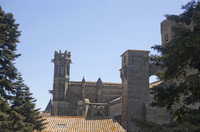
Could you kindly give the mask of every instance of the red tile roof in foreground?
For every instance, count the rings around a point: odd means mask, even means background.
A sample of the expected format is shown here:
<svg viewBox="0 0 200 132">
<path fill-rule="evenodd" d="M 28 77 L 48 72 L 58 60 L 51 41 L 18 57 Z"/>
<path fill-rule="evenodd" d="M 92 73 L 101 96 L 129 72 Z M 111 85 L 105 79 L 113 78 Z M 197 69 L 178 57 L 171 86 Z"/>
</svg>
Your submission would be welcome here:
<svg viewBox="0 0 200 132">
<path fill-rule="evenodd" d="M 45 126 L 47 127 L 41 132 L 56 132 L 60 131 L 65 132 L 125 132 L 125 131 L 120 125 L 120 124 L 111 118 L 98 118 L 86 119 L 85 117 L 73 116 L 46 116 L 46 120 L 45 122 L 49 123 Z"/>
</svg>

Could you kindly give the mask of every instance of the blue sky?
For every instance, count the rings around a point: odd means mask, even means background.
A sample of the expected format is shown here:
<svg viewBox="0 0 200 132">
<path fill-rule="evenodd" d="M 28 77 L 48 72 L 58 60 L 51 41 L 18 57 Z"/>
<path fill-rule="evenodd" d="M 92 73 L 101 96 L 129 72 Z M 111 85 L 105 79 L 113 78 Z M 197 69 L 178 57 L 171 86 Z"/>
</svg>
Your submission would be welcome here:
<svg viewBox="0 0 200 132">
<path fill-rule="evenodd" d="M 51 63 L 55 50 L 71 51 L 72 55 L 71 73 L 70 80 L 79 81 L 85 76 L 86 81 L 97 81 L 98 77 L 101 77 L 102 81 L 109 82 L 121 82 L 119 70 L 121 67 L 121 60 L 120 55 L 128 49 L 149 50 L 153 53 L 156 53 L 151 50 L 151 46 L 161 43 L 160 26 L 160 22 L 165 19 L 164 14 L 178 14 L 182 13 L 181 6 L 187 3 L 189 1 L 179 0 L 145 0 L 141 1 L 129 0 L 0 0 L 0 4 L 3 10 L 7 13 L 13 13 L 16 23 L 20 24 L 19 29 L 22 33 L 19 39 L 18 50 L 22 55 L 16 62 L 16 65 L 18 69 L 23 75 L 25 82 L 29 87 L 34 96 L 37 100 L 37 106 L 43 111 L 52 95 L 47 92 L 52 89 L 53 83 L 53 63 Z"/>
</svg>

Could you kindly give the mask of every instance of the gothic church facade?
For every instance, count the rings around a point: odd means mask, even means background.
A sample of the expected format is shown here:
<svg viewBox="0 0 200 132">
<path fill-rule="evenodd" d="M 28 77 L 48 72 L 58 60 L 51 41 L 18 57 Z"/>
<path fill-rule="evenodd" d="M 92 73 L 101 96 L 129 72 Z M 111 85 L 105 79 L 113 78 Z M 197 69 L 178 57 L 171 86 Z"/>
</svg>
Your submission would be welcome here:
<svg viewBox="0 0 200 132">
<path fill-rule="evenodd" d="M 53 95 L 53 97 L 51 109 L 51 115 L 68 116 L 75 116 L 79 115 L 80 111 L 78 111 L 78 103 L 79 101 L 79 105 L 82 100 L 87 99 L 92 103 L 106 103 L 121 96 L 121 88 L 122 88 L 120 83 L 110 83 L 102 82 L 101 78 L 98 79 L 97 82 L 85 81 L 85 78 L 82 79 L 82 81 L 70 81 L 70 71 L 71 57 L 71 53 L 66 51 L 64 53 L 55 51 L 54 55 L 54 59 L 52 61 L 54 64 L 54 76 L 53 89 L 51 92 Z"/>
<path fill-rule="evenodd" d="M 152 100 L 152 96 L 150 93 L 150 88 L 154 86 L 163 83 L 159 81 L 149 85 L 149 77 L 155 74 L 159 68 L 153 65 L 149 64 L 148 58 L 149 56 L 149 51 L 139 50 L 127 50 L 121 55 L 122 61 L 122 66 L 120 70 L 120 76 L 122 80 L 122 83 L 109 83 L 103 82 L 100 78 L 95 82 L 85 81 L 84 77 L 81 81 L 70 81 L 70 75 L 71 53 L 66 51 L 64 53 L 55 51 L 54 55 L 54 59 L 52 60 L 54 63 L 54 75 L 53 90 L 50 91 L 53 95 L 53 98 L 51 102 L 51 115 L 56 116 L 85 116 L 89 117 L 100 116 L 108 116 L 115 117 L 122 125 L 127 131 L 133 132 L 137 132 L 141 131 L 132 120 L 133 118 L 145 121 L 151 121 L 159 124 L 170 123 L 171 121 L 170 117 L 166 110 L 158 108 L 154 108 L 149 105 Z M 161 32 L 162 44 L 163 44 L 171 40 L 174 36 L 174 32 L 172 31 L 172 27 L 176 24 L 171 21 L 165 19 L 161 24 Z"/>
</svg>

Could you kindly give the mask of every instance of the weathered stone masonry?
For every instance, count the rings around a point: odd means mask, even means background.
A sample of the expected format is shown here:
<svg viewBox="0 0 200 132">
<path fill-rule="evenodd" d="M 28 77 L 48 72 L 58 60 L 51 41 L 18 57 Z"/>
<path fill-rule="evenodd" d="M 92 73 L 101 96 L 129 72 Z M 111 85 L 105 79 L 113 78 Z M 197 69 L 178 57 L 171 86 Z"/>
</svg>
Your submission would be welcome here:
<svg viewBox="0 0 200 132">
<path fill-rule="evenodd" d="M 110 83 L 102 82 L 101 77 L 96 82 L 86 81 L 84 77 L 81 81 L 70 81 L 70 73 L 71 53 L 66 51 L 64 53 L 55 51 L 53 62 L 54 62 L 54 78 L 53 89 L 51 92 L 53 95 L 53 99 L 51 102 L 51 115 L 68 116 L 111 116 L 118 120 L 128 132 L 141 132 L 140 128 L 135 125 L 132 119 L 137 119 L 145 121 L 151 121 L 158 124 L 170 123 L 171 120 L 169 114 L 163 109 L 158 108 L 154 108 L 149 105 L 152 100 L 152 96 L 149 89 L 149 78 L 150 76 L 155 74 L 159 68 L 154 65 L 148 63 L 148 59 L 149 55 L 149 51 L 139 50 L 128 50 L 121 55 L 122 61 L 122 66 L 120 70 L 120 76 L 122 80 L 122 84 L 120 83 Z M 166 20 L 161 23 L 161 31 L 162 45 L 173 39 L 174 35 L 172 28 L 173 25 L 174 27 L 176 23 Z M 163 82 L 157 82 L 150 85 L 151 88 L 154 85 L 159 85 Z"/>
<path fill-rule="evenodd" d="M 101 78 L 98 79 L 97 82 L 85 81 L 85 78 L 82 79 L 82 81 L 70 81 L 70 70 L 71 56 L 71 52 L 66 51 L 63 53 L 60 51 L 58 54 L 57 50 L 54 55 L 54 59 L 51 61 L 54 62 L 54 78 L 53 89 L 51 92 L 53 95 L 53 99 L 51 109 L 51 115 L 73 116 L 81 115 L 79 114 L 82 113 L 78 107 L 83 107 L 85 108 L 87 106 L 83 106 L 79 105 L 81 101 L 85 102 L 85 99 L 89 99 L 90 104 L 91 103 L 106 103 L 121 96 L 121 84 L 119 83 L 110 83 L 102 82 Z"/>
</svg>

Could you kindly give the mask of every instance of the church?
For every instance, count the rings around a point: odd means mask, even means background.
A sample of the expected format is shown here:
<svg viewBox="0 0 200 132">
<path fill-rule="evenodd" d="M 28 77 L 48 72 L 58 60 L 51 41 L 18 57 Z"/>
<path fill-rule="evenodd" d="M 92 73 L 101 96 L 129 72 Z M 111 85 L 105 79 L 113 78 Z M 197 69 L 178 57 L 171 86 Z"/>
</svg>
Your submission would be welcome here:
<svg viewBox="0 0 200 132">
<path fill-rule="evenodd" d="M 150 91 L 152 87 L 162 84 L 162 81 L 157 81 L 153 83 L 149 84 L 149 77 L 155 74 L 160 68 L 156 66 L 149 63 L 149 51 L 141 50 L 126 50 L 121 56 L 121 60 L 122 66 L 120 70 L 120 76 L 123 83 L 114 83 L 102 82 L 101 78 L 98 78 L 96 82 L 87 81 L 84 77 L 81 81 L 70 81 L 70 75 L 71 53 L 66 51 L 64 53 L 55 51 L 54 55 L 54 59 L 52 61 L 54 64 L 54 69 L 53 90 L 50 90 L 50 92 L 53 96 L 48 105 L 45 111 L 50 112 L 51 116 L 81 116 L 89 118 L 96 117 L 111 117 L 117 121 L 126 130 L 132 132 L 139 132 L 140 128 L 132 121 L 133 118 L 138 119 L 144 121 L 150 121 L 159 124 L 169 124 L 171 120 L 169 113 L 164 109 L 152 107 L 150 105 L 152 98 Z M 171 28 L 176 24 L 169 20 L 164 20 L 161 24 L 161 32 L 162 44 L 163 44 L 169 41 L 174 37 L 174 33 Z"/>
</svg>

